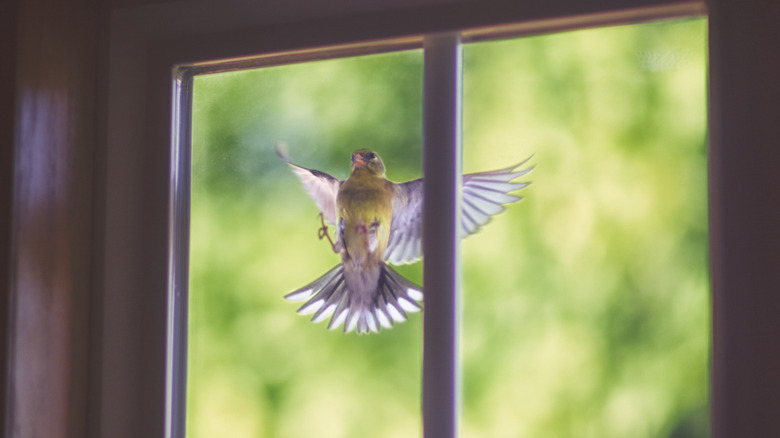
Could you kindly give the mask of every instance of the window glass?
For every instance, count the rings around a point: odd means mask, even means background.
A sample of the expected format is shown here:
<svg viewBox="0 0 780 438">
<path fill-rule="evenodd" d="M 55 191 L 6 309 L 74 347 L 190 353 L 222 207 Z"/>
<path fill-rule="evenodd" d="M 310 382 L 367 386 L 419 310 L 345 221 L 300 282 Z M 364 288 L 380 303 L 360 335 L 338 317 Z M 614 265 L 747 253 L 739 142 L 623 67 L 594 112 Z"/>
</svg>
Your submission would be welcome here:
<svg viewBox="0 0 780 438">
<path fill-rule="evenodd" d="M 702 436 L 706 434 L 709 327 L 706 208 L 706 21 L 692 20 L 597 29 L 464 46 L 464 171 L 473 172 L 506 167 L 534 154 L 531 186 L 520 192 L 526 199 L 511 206 L 463 244 L 463 435 L 501 437 L 623 437 Z M 295 163 L 347 178 L 350 152 L 367 146 L 381 154 L 390 180 L 403 181 L 420 177 L 422 52 L 412 51 L 198 76 L 194 86 L 192 193 L 187 408 L 187 432 L 189 437 L 419 437 L 422 315 L 377 334 L 362 336 L 326 330 L 327 322 L 312 325 L 283 295 L 316 279 L 340 261 L 326 241 L 317 240 L 318 210 L 273 147 L 283 141 Z M 395 268 L 416 284 L 422 284 L 420 263 Z"/>
<path fill-rule="evenodd" d="M 420 177 L 422 54 L 419 50 L 199 76 L 194 82 L 191 246 L 187 408 L 187 436 L 192 437 L 408 437 L 420 434 L 420 403 L 422 316 L 418 313 L 392 329 L 366 336 L 326 330 L 327 322 L 313 324 L 295 312 L 301 304 L 285 301 L 282 296 L 313 281 L 341 261 L 326 241 L 318 239 L 318 210 L 287 165 L 273 152 L 277 142 L 284 142 L 296 164 L 321 170 L 341 179 L 348 177 L 351 152 L 365 147 L 379 151 L 386 165 L 388 179 L 405 180 Z M 409 279 L 421 285 L 421 263 L 397 268 Z"/>
<path fill-rule="evenodd" d="M 697 19 L 597 29 L 469 45 L 464 47 L 464 164 L 466 172 L 505 167 L 533 154 L 534 171 L 524 178 L 534 183 L 519 193 L 525 197 L 463 243 L 463 435 L 467 437 L 699 437 L 707 435 L 709 304 L 707 261 L 706 124 L 706 20 Z"/>
</svg>

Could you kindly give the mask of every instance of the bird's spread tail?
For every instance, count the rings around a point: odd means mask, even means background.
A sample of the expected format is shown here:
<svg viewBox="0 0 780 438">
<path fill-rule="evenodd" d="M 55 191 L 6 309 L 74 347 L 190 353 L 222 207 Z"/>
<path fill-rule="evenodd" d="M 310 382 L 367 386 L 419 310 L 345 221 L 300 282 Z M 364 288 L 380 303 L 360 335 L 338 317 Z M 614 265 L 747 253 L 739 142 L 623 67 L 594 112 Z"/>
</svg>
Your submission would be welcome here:
<svg viewBox="0 0 780 438">
<path fill-rule="evenodd" d="M 423 309 L 418 302 L 423 300 L 422 288 L 411 283 L 387 265 L 382 265 L 376 288 L 370 300 L 364 300 L 350 292 L 345 281 L 343 265 L 339 264 L 318 279 L 304 287 L 286 295 L 285 298 L 292 301 L 306 301 L 298 310 L 299 314 L 314 314 L 311 320 L 316 323 L 331 317 L 328 329 L 336 329 L 343 323 L 345 333 L 356 329 L 358 333 L 378 332 L 381 327 L 392 328 L 394 322 L 404 322 L 407 318 L 406 312 L 416 312 Z"/>
</svg>

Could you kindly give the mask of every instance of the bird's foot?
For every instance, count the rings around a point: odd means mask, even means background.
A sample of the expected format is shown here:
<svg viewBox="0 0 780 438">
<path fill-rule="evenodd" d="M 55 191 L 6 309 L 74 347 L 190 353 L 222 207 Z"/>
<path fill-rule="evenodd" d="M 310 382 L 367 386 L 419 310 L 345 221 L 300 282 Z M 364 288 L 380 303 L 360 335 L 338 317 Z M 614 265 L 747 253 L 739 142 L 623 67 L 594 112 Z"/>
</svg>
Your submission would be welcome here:
<svg viewBox="0 0 780 438">
<path fill-rule="evenodd" d="M 329 235 L 327 226 L 324 221 L 324 216 L 321 211 L 319 214 L 321 221 L 322 226 L 318 230 L 318 236 L 320 240 L 327 238 L 334 252 L 337 253 L 339 252 L 336 246 Z"/>
</svg>

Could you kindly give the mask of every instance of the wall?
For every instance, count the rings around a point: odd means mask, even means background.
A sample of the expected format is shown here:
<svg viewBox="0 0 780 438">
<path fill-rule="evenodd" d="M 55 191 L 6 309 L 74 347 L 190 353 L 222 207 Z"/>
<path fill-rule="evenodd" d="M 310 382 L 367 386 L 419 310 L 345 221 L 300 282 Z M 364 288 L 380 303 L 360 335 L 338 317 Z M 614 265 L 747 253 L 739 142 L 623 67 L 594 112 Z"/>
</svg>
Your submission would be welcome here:
<svg viewBox="0 0 780 438">
<path fill-rule="evenodd" d="M 4 263 L 3 289 L 9 325 L 9 378 L 6 382 L 8 417 L 5 428 L 10 437 L 82 437 L 86 418 L 86 392 L 88 301 L 91 288 L 92 220 L 92 186 L 97 65 L 97 22 L 96 3 L 88 0 L 30 0 L 10 3 L 11 12 L 4 17 L 14 24 L 3 28 L 6 34 L 3 59 L 10 59 L 2 81 L 4 89 L 1 104 L 10 117 L 2 117 L 9 129 L 0 129 L 6 137 L 3 142 L 14 147 L 3 148 L 3 178 L 13 184 L 3 184 L 3 196 L 13 198 L 13 204 L 3 201 L 4 239 L 3 248 L 10 257 Z"/>
</svg>

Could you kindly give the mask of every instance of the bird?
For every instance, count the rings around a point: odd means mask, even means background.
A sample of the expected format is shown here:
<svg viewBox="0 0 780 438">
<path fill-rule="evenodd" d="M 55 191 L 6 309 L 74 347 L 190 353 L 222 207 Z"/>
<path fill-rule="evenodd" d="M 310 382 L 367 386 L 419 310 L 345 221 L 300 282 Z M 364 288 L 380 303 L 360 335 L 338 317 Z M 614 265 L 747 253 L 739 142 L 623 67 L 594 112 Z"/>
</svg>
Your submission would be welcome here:
<svg viewBox="0 0 780 438">
<path fill-rule="evenodd" d="M 407 319 L 407 313 L 422 311 L 423 289 L 396 272 L 390 265 L 413 263 L 422 257 L 422 222 L 423 178 L 397 184 L 385 178 L 385 165 L 377 153 L 369 149 L 357 149 L 351 156 L 351 173 L 345 181 L 324 172 L 299 166 L 291 160 L 283 144 L 276 146 L 277 155 L 289 165 L 319 209 L 321 225 L 318 234 L 320 239 L 327 238 L 334 252 L 341 256 L 341 262 L 311 283 L 284 296 L 289 301 L 306 301 L 296 312 L 304 315 L 313 314 L 311 322 L 321 322 L 330 317 L 328 329 L 337 329 L 343 322 L 345 334 L 354 330 L 359 334 L 377 332 L 382 328 L 388 329 Z M 530 172 L 534 166 L 523 168 L 531 157 L 519 163 L 499 170 L 462 175 L 462 237 L 474 234 L 495 215 L 505 210 L 505 205 L 519 201 L 521 197 L 511 193 L 526 187 L 531 182 L 513 182 L 518 178 Z M 335 241 L 330 237 L 326 220 L 335 227 Z"/>
</svg>

